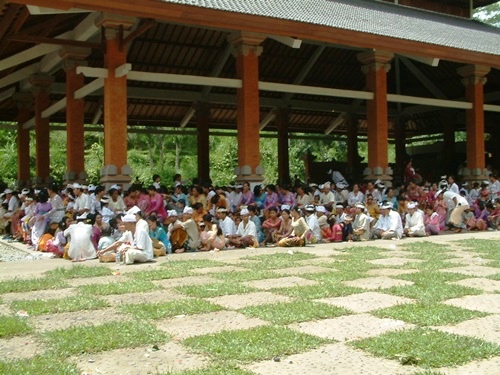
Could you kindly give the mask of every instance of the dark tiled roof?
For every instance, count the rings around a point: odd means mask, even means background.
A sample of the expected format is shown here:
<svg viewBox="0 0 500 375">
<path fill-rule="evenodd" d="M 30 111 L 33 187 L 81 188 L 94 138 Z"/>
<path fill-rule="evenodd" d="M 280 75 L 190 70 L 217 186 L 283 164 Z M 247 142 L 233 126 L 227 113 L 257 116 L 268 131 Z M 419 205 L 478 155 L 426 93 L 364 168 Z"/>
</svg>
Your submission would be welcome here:
<svg viewBox="0 0 500 375">
<path fill-rule="evenodd" d="M 181 4 L 232 12 L 301 22 L 319 25 L 420 42 L 496 55 L 500 55 L 500 29 L 476 21 L 393 4 L 374 0 L 213 0 L 161 0 L 165 2 Z"/>
</svg>

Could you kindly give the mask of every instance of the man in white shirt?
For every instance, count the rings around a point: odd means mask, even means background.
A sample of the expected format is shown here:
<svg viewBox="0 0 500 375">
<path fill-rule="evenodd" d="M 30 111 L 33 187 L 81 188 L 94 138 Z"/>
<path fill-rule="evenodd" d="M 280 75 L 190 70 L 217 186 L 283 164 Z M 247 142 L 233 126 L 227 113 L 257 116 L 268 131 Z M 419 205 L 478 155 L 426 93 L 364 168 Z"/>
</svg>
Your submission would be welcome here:
<svg viewBox="0 0 500 375">
<path fill-rule="evenodd" d="M 73 208 L 74 212 L 79 214 L 80 215 L 86 212 L 89 212 L 90 210 L 89 200 L 89 196 L 83 192 L 83 186 L 78 183 L 76 183 L 72 185 L 74 194 L 75 194 L 75 203 Z"/>
<path fill-rule="evenodd" d="M 364 212 L 366 207 L 361 203 L 357 203 L 355 206 L 356 214 L 352 226 L 353 231 L 352 234 L 352 241 L 367 241 L 370 237 L 370 219 Z"/>
<path fill-rule="evenodd" d="M 329 182 L 326 182 L 322 187 L 322 191 L 320 195 L 320 204 L 324 206 L 329 212 L 335 204 L 335 196 L 333 192 L 331 190 L 331 186 Z"/>
<path fill-rule="evenodd" d="M 241 210 L 240 215 L 242 220 L 239 225 L 235 235 L 229 236 L 229 243 L 234 246 L 239 248 L 254 247 L 258 247 L 257 233 L 255 223 L 249 219 L 250 212 L 246 208 Z"/>
<path fill-rule="evenodd" d="M 219 208 L 216 212 L 218 220 L 219 220 L 219 225 L 221 229 L 223 234 L 226 238 L 235 234 L 236 234 L 236 227 L 234 221 L 228 216 L 227 215 L 227 209 L 223 208 Z"/>
<path fill-rule="evenodd" d="M 443 195 L 445 201 L 448 205 L 448 210 L 451 206 L 451 209 L 448 224 L 455 233 L 460 233 L 465 226 L 462 219 L 462 215 L 465 210 L 470 208 L 468 201 L 463 197 L 459 194 L 451 191 L 446 191 Z"/>
<path fill-rule="evenodd" d="M 129 265 L 136 262 L 143 263 L 152 260 L 154 255 L 153 250 L 153 244 L 148 232 L 141 227 L 136 225 L 136 215 L 132 214 L 127 214 L 123 216 L 122 220 L 127 230 L 134 234 L 131 246 L 121 250 L 125 257 L 125 264 Z"/>
<path fill-rule="evenodd" d="M 402 238 L 403 230 L 402 221 L 400 216 L 397 212 L 392 210 L 392 207 L 388 202 L 380 207 L 381 214 L 372 232 L 372 236 L 375 238 L 388 239 L 396 239 L 398 240 Z"/>
<path fill-rule="evenodd" d="M 489 175 L 491 196 L 493 200 L 500 196 L 500 180 L 498 180 L 498 176 L 492 173 L 490 174 Z"/>
<path fill-rule="evenodd" d="M 312 243 L 321 242 L 322 239 L 321 230 L 318 220 L 317 216 L 315 214 L 315 206 L 311 205 L 307 205 L 306 207 L 305 205 L 305 212 L 306 216 L 305 218 L 306 222 L 308 225 L 314 236 L 314 237 L 315 238 L 308 241 Z"/>
<path fill-rule="evenodd" d="M 406 236 L 411 237 L 422 237 L 426 236 L 425 226 L 424 223 L 424 219 L 422 211 L 418 210 L 418 204 L 415 202 L 409 202 L 407 206 L 408 212 L 405 217 L 405 223 L 404 232 Z"/>
</svg>

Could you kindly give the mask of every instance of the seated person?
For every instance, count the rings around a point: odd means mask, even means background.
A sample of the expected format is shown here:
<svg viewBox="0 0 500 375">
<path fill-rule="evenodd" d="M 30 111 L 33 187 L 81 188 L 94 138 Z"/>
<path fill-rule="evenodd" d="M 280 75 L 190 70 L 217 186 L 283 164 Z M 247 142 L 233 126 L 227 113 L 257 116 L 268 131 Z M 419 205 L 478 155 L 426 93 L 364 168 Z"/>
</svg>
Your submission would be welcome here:
<svg viewBox="0 0 500 375">
<path fill-rule="evenodd" d="M 240 216 L 242 220 L 239 224 L 236 234 L 229 237 L 229 244 L 239 248 L 254 247 L 258 247 L 257 234 L 255 224 L 248 219 L 250 215 L 248 209 L 241 209 Z"/>
<path fill-rule="evenodd" d="M 380 208 L 381 214 L 372 232 L 372 236 L 375 238 L 388 239 L 402 239 L 403 229 L 401 217 L 398 212 L 392 210 L 392 205 L 388 203 L 384 203 Z"/>
<path fill-rule="evenodd" d="M 136 215 L 132 214 L 126 214 L 122 219 L 125 226 L 126 230 L 133 234 L 133 242 L 124 246 L 122 245 L 118 250 L 125 259 L 125 263 L 127 266 L 136 262 L 143 263 L 152 260 L 154 255 L 153 250 L 153 244 L 148 232 L 142 227 L 136 225 L 137 221 Z"/>
<path fill-rule="evenodd" d="M 262 247 L 267 243 L 273 243 L 273 236 L 276 231 L 280 228 L 281 224 L 281 220 L 278 214 L 278 209 L 275 207 L 269 207 L 268 212 L 268 218 L 264 221 L 262 225 L 262 229 L 264 233 L 264 240 L 261 244 Z"/>
<path fill-rule="evenodd" d="M 74 263 L 96 258 L 96 251 L 91 239 L 93 232 L 92 225 L 85 223 L 87 217 L 87 213 L 85 213 L 76 217 L 77 223 L 71 224 L 63 233 L 65 237 L 70 236 L 71 240 L 69 245 L 68 256 Z"/>
</svg>

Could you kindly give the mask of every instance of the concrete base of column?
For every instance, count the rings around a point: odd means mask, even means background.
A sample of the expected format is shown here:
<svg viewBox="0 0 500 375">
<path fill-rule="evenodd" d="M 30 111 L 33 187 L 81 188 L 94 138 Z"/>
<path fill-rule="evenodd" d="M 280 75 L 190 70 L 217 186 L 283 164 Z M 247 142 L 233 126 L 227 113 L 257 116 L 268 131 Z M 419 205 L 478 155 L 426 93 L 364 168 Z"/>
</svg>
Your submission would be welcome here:
<svg viewBox="0 0 500 375">
<path fill-rule="evenodd" d="M 126 190 L 131 186 L 133 170 L 128 165 L 122 166 L 119 174 L 117 166 L 111 165 L 107 165 L 102 168 L 100 173 L 101 177 L 101 183 L 105 188 L 106 191 L 110 189 L 112 185 L 116 184 L 122 187 L 122 192 Z"/>
<path fill-rule="evenodd" d="M 486 180 L 488 180 L 488 176 L 490 172 L 486 169 L 474 168 L 464 168 L 463 171 L 462 177 L 464 181 L 465 182 L 469 182 L 469 185 L 474 182 L 478 182 L 481 183 Z"/>
<path fill-rule="evenodd" d="M 84 184 L 87 182 L 88 178 L 88 174 L 85 172 L 76 173 L 73 171 L 66 171 L 64 175 L 63 176 L 63 182 L 65 185 L 70 184 L 77 183 Z"/>
<path fill-rule="evenodd" d="M 49 176 L 49 177 L 44 178 L 42 177 L 38 176 L 31 179 L 30 184 L 31 186 L 39 188 L 46 187 L 50 186 L 54 181 L 53 178 Z"/>
<path fill-rule="evenodd" d="M 379 167 L 373 168 L 366 168 L 363 172 L 364 180 L 369 181 L 373 181 L 380 180 L 388 187 L 392 187 L 393 183 L 392 184 L 393 176 L 393 172 L 392 168 L 388 167 L 384 169 L 385 168 Z"/>
<path fill-rule="evenodd" d="M 24 188 L 30 188 L 31 186 L 31 181 L 29 180 L 25 181 L 21 180 L 16 180 L 15 185 L 18 190 L 22 190 Z"/>
<path fill-rule="evenodd" d="M 241 167 L 237 167 L 234 172 L 236 175 L 236 182 L 240 183 L 247 182 L 249 183 L 252 190 L 254 186 L 261 184 L 264 180 L 264 169 L 260 166 L 256 167 L 254 172 L 250 166 L 243 166 Z"/>
</svg>

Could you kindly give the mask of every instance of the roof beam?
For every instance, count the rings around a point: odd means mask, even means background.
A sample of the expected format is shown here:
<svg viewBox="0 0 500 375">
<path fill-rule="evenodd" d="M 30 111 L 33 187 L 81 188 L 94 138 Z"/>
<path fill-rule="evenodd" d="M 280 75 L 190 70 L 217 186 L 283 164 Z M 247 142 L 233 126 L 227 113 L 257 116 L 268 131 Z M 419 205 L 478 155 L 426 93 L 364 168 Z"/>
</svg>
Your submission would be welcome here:
<svg viewBox="0 0 500 375">
<path fill-rule="evenodd" d="M 325 44 L 317 47 L 314 52 L 295 79 L 293 83 L 298 85 L 302 83 L 316 63 L 319 58 L 326 48 Z M 275 119 L 277 113 L 273 110 L 267 114 L 264 119 L 260 124 L 260 130 L 262 130 L 271 122 Z M 288 93 L 283 96 L 282 100 L 286 103 L 292 98 L 293 94 Z"/>
<path fill-rule="evenodd" d="M 275 35 L 271 35 L 268 37 L 279 42 L 289 47 L 296 49 L 300 49 L 302 42 L 302 40 L 297 38 L 282 36 Z"/>
<path fill-rule="evenodd" d="M 102 49 L 102 45 L 99 43 L 93 43 L 82 41 L 73 40 L 73 39 L 54 38 L 32 35 L 17 34 L 6 37 L 6 40 L 27 43 L 45 44 L 63 46 L 71 46 L 83 48 Z"/>
<path fill-rule="evenodd" d="M 433 67 L 437 67 L 439 65 L 440 59 L 436 58 L 421 56 L 406 54 L 400 54 L 400 56 L 408 58 L 422 63 Z"/>
<path fill-rule="evenodd" d="M 345 122 L 345 118 L 344 113 L 341 113 L 340 115 L 331 122 L 329 126 L 325 131 L 325 135 L 329 135 L 331 133 L 339 126 Z"/>
<path fill-rule="evenodd" d="M 104 78 L 98 78 L 83 87 L 82 87 L 74 92 L 74 98 L 78 100 L 83 98 L 101 88 L 104 86 Z"/>
<path fill-rule="evenodd" d="M 39 70 L 40 65 L 39 63 L 35 63 L 28 66 L 10 74 L 0 80 L 0 88 L 5 87 L 23 80 L 27 78 L 33 74 L 38 72 Z"/>
<path fill-rule="evenodd" d="M 443 108 L 469 109 L 472 109 L 473 105 L 469 102 L 447 100 L 428 98 L 409 96 L 393 94 L 387 94 L 387 98 L 388 102 L 404 103 L 411 104 L 415 104 L 431 106 Z"/>
<path fill-rule="evenodd" d="M 15 93 L 16 89 L 13 87 L 1 92 L 0 93 L 0 102 L 2 102 L 5 100 L 9 99 Z"/>
<path fill-rule="evenodd" d="M 59 49 L 61 47 L 58 45 L 53 45 L 42 44 L 32 47 L 14 55 L 4 59 L 0 61 L 0 72 L 5 70 L 23 63 L 37 58 Z"/>
<path fill-rule="evenodd" d="M 424 86 L 429 92 L 437 98 L 442 99 L 447 99 L 447 97 L 428 77 L 414 64 L 406 57 L 400 56 L 399 59 L 406 67 Z"/>
<path fill-rule="evenodd" d="M 210 75 L 212 77 L 217 77 L 219 76 L 232 53 L 232 45 L 228 43 L 225 48 L 222 55 L 219 58 L 217 62 L 213 68 Z M 196 113 L 196 109 L 193 104 L 186 113 L 180 123 L 180 127 L 183 128 L 185 127 Z M 204 86 L 201 93 L 201 101 L 204 101 L 210 92 L 213 86 Z"/>
<path fill-rule="evenodd" d="M 56 113 L 66 107 L 67 102 L 67 98 L 65 96 L 64 98 L 55 103 L 51 106 L 44 110 L 41 115 L 42 118 L 47 118 L 51 116 L 52 114 Z"/>
</svg>

